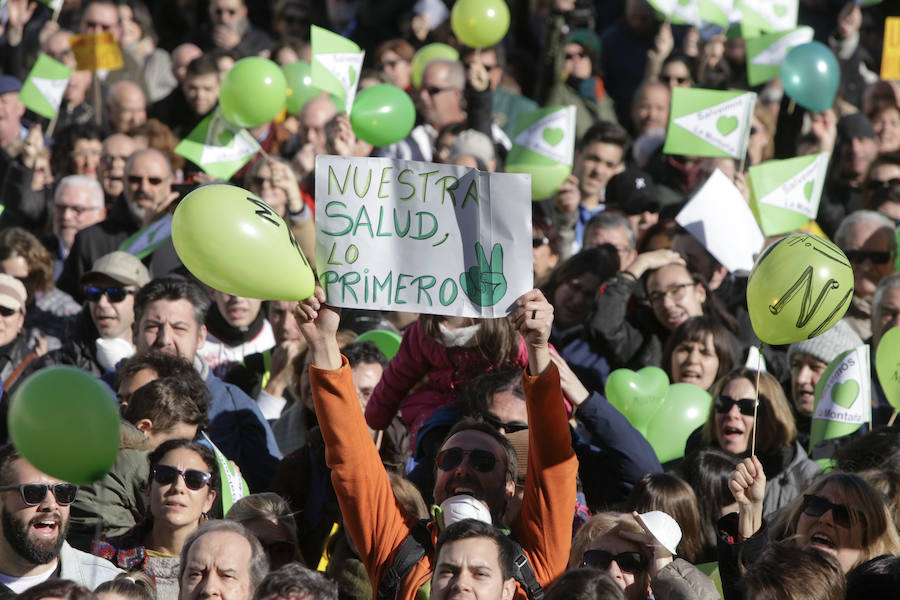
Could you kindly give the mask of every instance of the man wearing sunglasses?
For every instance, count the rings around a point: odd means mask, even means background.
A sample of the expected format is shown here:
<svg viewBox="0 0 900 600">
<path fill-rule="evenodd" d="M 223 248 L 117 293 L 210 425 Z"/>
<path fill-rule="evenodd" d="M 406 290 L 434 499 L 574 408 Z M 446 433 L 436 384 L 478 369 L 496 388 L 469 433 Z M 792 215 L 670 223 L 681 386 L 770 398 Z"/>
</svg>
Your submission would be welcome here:
<svg viewBox="0 0 900 600">
<path fill-rule="evenodd" d="M 0 447 L 0 526 L 2 533 L 0 537 L 0 597 L 9 598 L 53 577 L 72 580 L 90 590 L 122 572 L 108 561 L 72 548 L 65 540 L 68 527 L 70 507 L 76 496 L 77 486 L 59 480 L 41 472 L 19 455 L 10 444 Z"/>
<path fill-rule="evenodd" d="M 863 339 L 868 339 L 871 335 L 871 302 L 876 289 L 881 280 L 894 272 L 894 263 L 897 252 L 897 242 L 894 233 L 894 225 L 891 219 L 875 211 L 860 210 L 849 214 L 841 223 L 834 236 L 835 243 L 843 250 L 850 262 L 854 277 L 854 294 L 847 312 L 844 318 Z"/>
<path fill-rule="evenodd" d="M 424 547 L 420 559 L 401 566 L 392 562 L 413 529 L 395 500 L 379 456 L 371 440 L 358 400 L 349 366 L 340 353 L 336 336 L 340 315 L 325 303 L 324 290 L 316 287 L 315 295 L 299 304 L 295 314 L 302 334 L 308 343 L 311 360 L 310 383 L 334 485 L 346 525 L 371 577 L 374 588 L 394 590 L 388 596 L 411 600 L 427 581 L 435 561 L 434 551 Z M 521 295 L 511 318 L 528 346 L 529 366 L 523 378 L 529 422 L 542 424 L 529 431 L 528 470 L 522 509 L 509 525 L 514 538 L 520 543 L 537 584 L 546 585 L 565 568 L 571 539 L 571 519 L 574 508 L 577 461 L 573 453 L 557 368 L 551 363 L 547 342 L 552 324 L 552 307 L 537 289 Z M 481 503 L 493 522 L 500 524 L 508 502 L 514 494 L 517 465 L 510 441 L 488 424 L 465 422 L 458 424 L 441 447 L 436 461 L 435 504 L 440 504 L 452 497 L 469 496 Z M 432 521 L 426 528 L 433 545 L 440 525 Z M 520 583 L 515 597 L 525 599 L 528 593 Z"/>
</svg>

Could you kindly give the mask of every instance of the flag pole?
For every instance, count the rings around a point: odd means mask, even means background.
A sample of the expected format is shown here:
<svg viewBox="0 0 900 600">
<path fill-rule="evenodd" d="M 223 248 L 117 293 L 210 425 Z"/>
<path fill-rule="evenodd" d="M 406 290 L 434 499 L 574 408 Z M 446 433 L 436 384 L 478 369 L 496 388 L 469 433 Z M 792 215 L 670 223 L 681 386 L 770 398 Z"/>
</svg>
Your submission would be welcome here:
<svg viewBox="0 0 900 600">
<path fill-rule="evenodd" d="M 96 124 L 102 126 L 102 107 L 101 90 L 98 71 L 93 71 L 93 87 L 96 112 Z"/>
<path fill-rule="evenodd" d="M 754 412 L 753 431 L 751 445 L 751 456 L 755 456 L 755 451 L 757 432 L 758 405 L 759 403 L 759 385 L 762 362 L 762 348 L 763 344 L 761 341 L 758 350 L 758 359 L 755 391 L 756 399 L 755 397 Z"/>
<path fill-rule="evenodd" d="M 55 111 L 54 115 L 50 121 L 45 135 L 48 137 L 52 137 L 53 132 L 55 128 L 59 117 L 60 107 Z"/>
<path fill-rule="evenodd" d="M 55 23 L 58 22 L 59 16 L 61 12 L 62 5 L 64 4 L 64 0 L 59 0 L 54 3 L 53 13 L 51 21 Z"/>
</svg>

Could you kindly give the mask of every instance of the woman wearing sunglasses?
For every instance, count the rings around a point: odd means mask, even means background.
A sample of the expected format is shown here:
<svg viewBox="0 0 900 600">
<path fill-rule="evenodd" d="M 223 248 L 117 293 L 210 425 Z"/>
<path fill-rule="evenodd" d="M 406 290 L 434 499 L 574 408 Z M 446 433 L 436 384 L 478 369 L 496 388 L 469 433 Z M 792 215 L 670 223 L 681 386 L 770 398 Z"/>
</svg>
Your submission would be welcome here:
<svg viewBox="0 0 900 600">
<path fill-rule="evenodd" d="M 712 581 L 687 561 L 675 557 L 651 534 L 641 526 L 631 513 L 601 512 L 596 514 L 579 529 L 572 542 L 568 568 L 591 567 L 607 572 L 624 592 L 626 600 L 644 600 L 654 597 L 670 600 L 703 600 L 719 598 Z"/>
<path fill-rule="evenodd" d="M 763 517 L 764 496 L 768 493 L 767 479 L 760 461 L 754 456 L 739 464 L 729 484 L 738 506 L 738 511 L 720 519 L 719 567 L 726 598 L 743 598 L 737 588 L 741 575 L 738 566 L 738 559 L 745 565 L 752 563 L 775 537 L 794 539 L 801 547 L 814 548 L 832 555 L 837 560 L 845 574 L 863 562 L 883 554 L 900 554 L 900 538 L 882 496 L 861 477 L 851 473 L 833 472 L 819 479 L 781 513 L 778 524 L 769 527 Z"/>
<path fill-rule="evenodd" d="M 756 435 L 756 453 L 760 458 L 768 480 L 763 514 L 769 514 L 788 504 L 806 488 L 820 469 L 817 463 L 808 458 L 807 454 L 796 440 L 797 431 L 789 403 L 780 384 L 773 376 L 765 372 L 759 373 L 759 404 L 756 410 L 756 422 L 754 416 L 756 371 L 742 367 L 731 371 L 717 382 L 713 388 L 714 406 L 701 432 L 703 442 L 740 457 L 750 455 L 754 424 L 758 424 Z M 689 439 L 688 452 L 694 450 Z"/>
<path fill-rule="evenodd" d="M 149 455 L 150 473 L 147 485 L 150 513 L 132 529 L 120 536 L 101 541 L 95 540 L 91 552 L 106 559 L 127 570 L 144 570 L 155 580 L 158 600 L 175 600 L 178 596 L 178 580 L 179 556 L 185 539 L 195 531 L 213 505 L 219 486 L 219 477 L 215 456 L 209 448 L 197 442 L 183 439 L 165 441 Z"/>
</svg>

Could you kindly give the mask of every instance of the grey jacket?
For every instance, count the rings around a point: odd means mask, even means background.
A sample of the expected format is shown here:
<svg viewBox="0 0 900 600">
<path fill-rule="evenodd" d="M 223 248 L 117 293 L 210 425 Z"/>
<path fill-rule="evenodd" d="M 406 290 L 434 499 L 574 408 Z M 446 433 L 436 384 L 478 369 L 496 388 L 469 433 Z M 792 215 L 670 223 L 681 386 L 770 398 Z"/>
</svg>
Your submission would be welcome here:
<svg viewBox="0 0 900 600">
<path fill-rule="evenodd" d="M 64 542 L 59 554 L 60 566 L 60 578 L 71 580 L 89 589 L 93 590 L 102 583 L 114 579 L 122 570 L 106 560 L 71 547 L 68 543 Z"/>
<path fill-rule="evenodd" d="M 721 598 L 712 580 L 687 561 L 676 557 L 672 563 L 663 568 L 650 583 L 654 596 L 658 600 L 717 600 Z"/>
<path fill-rule="evenodd" d="M 795 440 L 794 445 L 794 452 L 787 466 L 775 475 L 767 477 L 763 507 L 763 515 L 768 516 L 780 509 L 802 494 L 812 481 L 812 480 L 821 470 L 819 465 L 808 457 L 804 449 Z"/>
</svg>

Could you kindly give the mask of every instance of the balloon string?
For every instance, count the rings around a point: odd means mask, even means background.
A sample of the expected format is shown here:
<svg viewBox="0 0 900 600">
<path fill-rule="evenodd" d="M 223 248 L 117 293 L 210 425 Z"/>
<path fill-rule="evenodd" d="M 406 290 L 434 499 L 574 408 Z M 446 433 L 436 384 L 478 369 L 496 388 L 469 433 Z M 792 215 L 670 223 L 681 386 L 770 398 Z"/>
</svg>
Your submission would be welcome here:
<svg viewBox="0 0 900 600">
<path fill-rule="evenodd" d="M 758 357 L 757 372 L 755 390 L 755 396 L 753 430 L 751 446 L 751 456 L 755 456 L 755 451 L 757 428 L 757 423 L 759 399 L 759 386 L 762 361 L 762 342 L 761 342 L 758 349 Z"/>
</svg>

